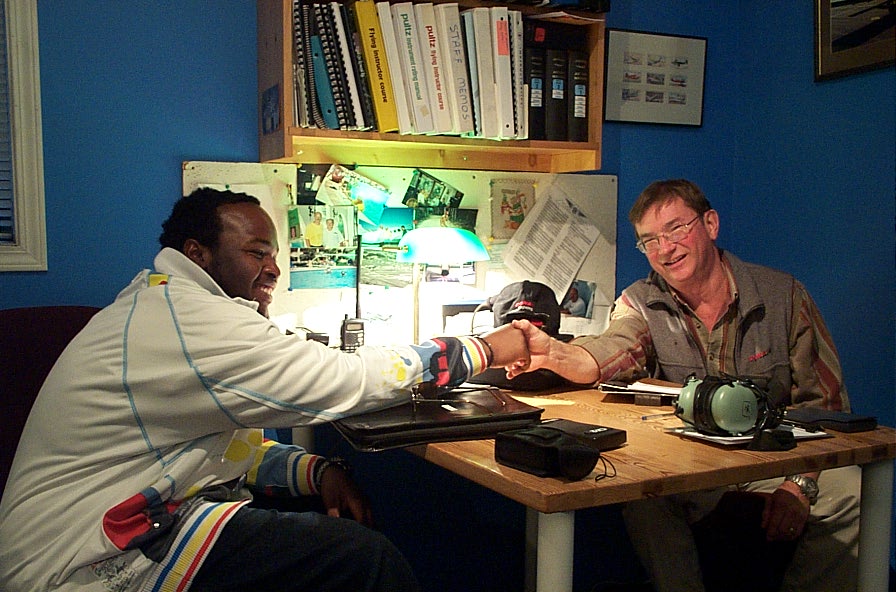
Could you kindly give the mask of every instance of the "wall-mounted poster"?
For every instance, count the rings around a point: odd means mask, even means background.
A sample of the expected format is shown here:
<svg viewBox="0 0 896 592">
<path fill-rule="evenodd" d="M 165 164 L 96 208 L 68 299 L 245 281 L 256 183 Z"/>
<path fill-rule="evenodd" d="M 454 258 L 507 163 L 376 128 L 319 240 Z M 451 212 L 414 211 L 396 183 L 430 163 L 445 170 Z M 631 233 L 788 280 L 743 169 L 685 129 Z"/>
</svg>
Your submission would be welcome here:
<svg viewBox="0 0 896 592">
<path fill-rule="evenodd" d="M 608 29 L 605 80 L 604 120 L 611 121 L 670 124 L 700 126 L 702 121 L 707 39 L 703 38 Z"/>
<path fill-rule="evenodd" d="M 492 238 L 499 240 L 509 239 L 522 223 L 535 203 L 535 179 L 505 178 L 496 178 L 491 181 L 490 190 L 492 225 Z"/>
</svg>

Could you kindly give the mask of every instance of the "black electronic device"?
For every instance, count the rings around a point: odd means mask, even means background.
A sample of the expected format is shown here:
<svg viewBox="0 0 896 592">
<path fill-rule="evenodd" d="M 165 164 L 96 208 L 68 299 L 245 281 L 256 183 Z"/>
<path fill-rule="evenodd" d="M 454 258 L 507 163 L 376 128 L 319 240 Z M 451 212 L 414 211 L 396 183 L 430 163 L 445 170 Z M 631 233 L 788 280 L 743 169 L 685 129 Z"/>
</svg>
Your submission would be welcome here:
<svg viewBox="0 0 896 592">
<path fill-rule="evenodd" d="M 364 323 L 362 319 L 354 318 L 349 318 L 346 316 L 342 322 L 340 331 L 341 339 L 341 344 L 340 349 L 349 352 L 353 352 L 364 344 Z"/>
</svg>

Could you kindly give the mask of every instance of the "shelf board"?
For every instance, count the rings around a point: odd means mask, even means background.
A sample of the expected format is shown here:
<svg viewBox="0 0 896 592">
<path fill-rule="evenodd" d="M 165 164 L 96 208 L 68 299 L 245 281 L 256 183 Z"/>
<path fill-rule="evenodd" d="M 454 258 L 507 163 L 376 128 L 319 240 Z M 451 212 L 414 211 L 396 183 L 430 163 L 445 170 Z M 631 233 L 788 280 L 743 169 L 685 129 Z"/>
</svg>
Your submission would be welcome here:
<svg viewBox="0 0 896 592">
<path fill-rule="evenodd" d="M 290 128 L 287 134 L 271 134 L 280 138 L 269 138 L 273 142 L 262 142 L 261 160 L 269 162 L 289 162 L 306 164 L 325 163 L 337 163 L 349 165 L 386 166 L 454 169 L 525 171 L 554 173 L 591 171 L 600 169 L 600 153 L 598 144 L 575 142 L 557 142 L 518 140 L 502 141 L 445 136 L 403 135 L 393 133 L 359 132 Z"/>
</svg>

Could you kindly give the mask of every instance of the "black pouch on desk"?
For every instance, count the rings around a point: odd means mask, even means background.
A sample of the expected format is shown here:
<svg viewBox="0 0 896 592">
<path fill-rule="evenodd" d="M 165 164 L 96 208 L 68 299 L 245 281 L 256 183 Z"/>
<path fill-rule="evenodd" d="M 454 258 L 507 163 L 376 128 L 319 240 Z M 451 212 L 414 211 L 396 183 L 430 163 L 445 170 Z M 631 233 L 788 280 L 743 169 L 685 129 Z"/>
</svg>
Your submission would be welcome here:
<svg viewBox="0 0 896 592">
<path fill-rule="evenodd" d="M 333 422 L 334 426 L 355 449 L 362 451 L 377 451 L 427 443 L 491 438 L 501 431 L 529 426 L 538 422 L 543 410 L 518 401 L 497 389 L 452 390 L 441 398 L 416 399 L 400 405 L 382 410 L 349 417 Z"/>
<path fill-rule="evenodd" d="M 499 433 L 495 438 L 495 460 L 501 464 L 542 477 L 562 476 L 572 480 L 582 479 L 592 471 L 600 457 L 600 449 L 582 443 L 574 436 L 557 427 L 551 427 L 551 423 Z"/>
<path fill-rule="evenodd" d="M 843 412 L 831 411 L 816 407 L 803 407 L 785 410 L 784 420 L 809 428 L 820 428 L 843 432 L 852 432 L 869 431 L 877 428 L 877 421 L 875 417 L 857 415 Z"/>
</svg>

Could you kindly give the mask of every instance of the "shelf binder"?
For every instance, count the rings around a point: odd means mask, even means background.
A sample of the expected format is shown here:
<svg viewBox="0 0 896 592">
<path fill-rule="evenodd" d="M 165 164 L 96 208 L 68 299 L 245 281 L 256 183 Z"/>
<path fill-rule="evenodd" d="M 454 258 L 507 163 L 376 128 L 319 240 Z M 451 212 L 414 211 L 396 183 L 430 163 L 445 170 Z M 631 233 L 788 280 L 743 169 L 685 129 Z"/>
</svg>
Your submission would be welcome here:
<svg viewBox="0 0 896 592">
<path fill-rule="evenodd" d="M 404 134 L 412 134 L 414 130 L 414 124 L 408 104 L 408 99 L 393 21 L 390 2 L 382 0 L 375 3 L 382 34 L 383 45 L 389 66 L 389 71 L 395 104 L 399 133 Z"/>
<path fill-rule="evenodd" d="M 339 4 L 348 40 L 350 59 L 353 65 L 365 130 L 377 129 L 377 124 L 373 101 L 372 88 L 367 67 L 364 58 L 364 52 L 355 15 L 356 2 L 350 5 Z"/>
<path fill-rule="evenodd" d="M 412 115 L 414 129 L 415 133 L 429 133 L 434 131 L 433 113 L 430 104 L 429 93 L 421 59 L 421 53 L 415 14 L 412 2 L 401 2 L 392 5 L 392 12 L 393 22 L 409 105 Z"/>
<path fill-rule="evenodd" d="M 509 139 L 516 137 L 514 115 L 514 97 L 512 81 L 509 21 L 509 14 L 506 6 L 496 6 L 489 9 L 492 54 L 494 77 L 496 91 L 497 116 L 499 124 L 498 138 Z"/>
<path fill-rule="evenodd" d="M 337 59 L 341 67 L 340 74 L 345 85 L 347 104 L 347 108 L 351 111 L 352 129 L 364 130 L 370 127 L 364 119 L 364 115 L 353 54 L 345 24 L 345 20 L 343 12 L 343 5 L 337 2 L 330 2 L 325 6 L 329 7 L 334 30 L 334 39 L 338 55 Z"/>
<path fill-rule="evenodd" d="M 568 54 L 568 101 L 567 140 L 577 142 L 584 142 L 588 140 L 588 95 L 589 83 L 588 58 L 584 51 L 570 50 Z"/>
<path fill-rule="evenodd" d="M 472 91 L 470 85 L 465 45 L 459 10 L 457 2 L 434 5 L 438 38 L 444 58 L 446 87 L 452 120 L 451 133 L 462 134 L 474 132 L 474 121 Z"/>
<path fill-rule="evenodd" d="M 476 7 L 461 12 L 461 16 L 464 20 L 468 46 L 471 78 L 476 77 L 474 88 L 474 107 L 478 107 L 476 136 L 486 138 L 500 138 L 501 131 L 498 117 L 497 94 L 491 36 L 491 20 L 489 7 Z M 475 97 L 478 87 L 478 103 Z"/>
<path fill-rule="evenodd" d="M 433 118 L 433 133 L 438 134 L 449 133 L 452 129 L 452 119 L 445 76 L 445 70 L 444 59 L 439 42 L 434 7 L 432 3 L 427 2 L 414 4 L 414 8 L 417 25 L 418 39 L 420 43 L 422 68 L 426 75 L 428 92 Z"/>
<path fill-rule="evenodd" d="M 332 89 L 333 105 L 338 121 L 338 129 L 348 130 L 354 128 L 355 122 L 353 110 L 349 102 L 345 71 L 341 64 L 340 48 L 337 44 L 335 26 L 330 8 L 327 4 L 314 4 L 313 8 L 316 30 L 321 48 L 326 76 L 319 76 L 316 69 L 315 75 L 319 98 L 323 101 L 322 86 L 326 83 Z M 322 102 L 322 108 L 326 107 Z"/>
<path fill-rule="evenodd" d="M 547 78 L 545 105 L 545 139 L 555 141 L 566 141 L 568 129 L 567 125 L 568 113 L 567 77 L 568 73 L 568 51 L 563 49 L 547 49 L 545 55 Z"/>
<path fill-rule="evenodd" d="M 528 87 L 527 115 L 528 119 L 528 138 L 534 140 L 545 140 L 545 96 L 546 92 L 545 51 L 542 47 L 525 47 L 524 52 L 524 79 Z"/>
<path fill-rule="evenodd" d="M 314 71 L 314 84 L 319 111 L 323 127 L 331 129 L 339 129 L 340 125 L 332 89 L 329 83 L 329 75 L 325 60 L 323 47 L 320 36 L 315 34 L 309 38 L 312 56 L 312 64 Z"/>
<path fill-rule="evenodd" d="M 511 60 L 511 73 L 513 92 L 514 121 L 516 132 L 516 139 L 528 139 L 528 112 L 527 105 L 529 89 L 524 77 L 524 30 L 522 13 L 516 9 L 508 11 L 509 21 Z"/>
<path fill-rule="evenodd" d="M 385 49 L 383 34 L 376 6 L 373 0 L 359 0 L 353 4 L 354 16 L 369 84 L 377 128 L 381 132 L 390 132 L 399 131 L 397 108 L 390 69 L 394 67 L 390 62 Z"/>
</svg>

